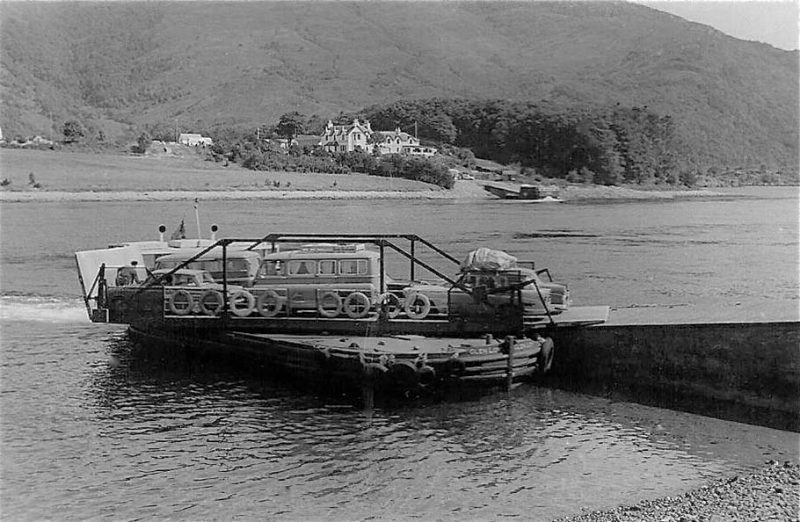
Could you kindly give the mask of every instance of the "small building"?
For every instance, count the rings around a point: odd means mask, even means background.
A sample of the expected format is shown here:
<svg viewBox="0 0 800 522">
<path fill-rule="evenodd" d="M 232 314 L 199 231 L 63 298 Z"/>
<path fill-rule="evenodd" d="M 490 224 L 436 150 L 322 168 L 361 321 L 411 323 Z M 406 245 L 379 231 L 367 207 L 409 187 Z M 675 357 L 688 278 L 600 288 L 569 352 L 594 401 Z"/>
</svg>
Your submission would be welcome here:
<svg viewBox="0 0 800 522">
<path fill-rule="evenodd" d="M 438 151 L 436 148 L 427 146 L 420 146 L 408 145 L 402 147 L 401 153 L 405 154 L 418 156 L 429 157 L 434 156 Z"/>
<path fill-rule="evenodd" d="M 290 141 L 285 138 L 269 138 L 263 141 L 283 150 L 287 150 L 293 146 L 297 144 L 297 140 L 293 139 Z"/>
<path fill-rule="evenodd" d="M 398 127 L 393 131 L 377 131 L 374 140 L 377 148 L 380 154 L 399 154 L 405 152 L 409 152 L 420 145 L 419 140 L 415 137 L 403 131 Z"/>
<path fill-rule="evenodd" d="M 213 145 L 213 140 L 209 137 L 205 137 L 200 134 L 190 133 L 181 133 L 178 139 L 178 143 L 188 146 L 209 146 Z"/>
</svg>

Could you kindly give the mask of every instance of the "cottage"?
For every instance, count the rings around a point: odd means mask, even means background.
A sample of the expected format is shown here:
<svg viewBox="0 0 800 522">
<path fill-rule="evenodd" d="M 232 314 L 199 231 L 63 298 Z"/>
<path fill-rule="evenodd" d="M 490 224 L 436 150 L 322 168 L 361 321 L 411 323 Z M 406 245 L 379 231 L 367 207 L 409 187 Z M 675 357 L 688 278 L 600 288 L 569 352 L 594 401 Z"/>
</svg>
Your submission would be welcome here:
<svg viewBox="0 0 800 522">
<path fill-rule="evenodd" d="M 213 140 L 209 137 L 205 137 L 200 134 L 190 133 L 181 133 L 178 139 L 178 143 L 189 146 L 209 146 L 213 145 Z"/>
<path fill-rule="evenodd" d="M 381 131 L 377 132 L 376 145 L 381 154 L 398 154 L 404 152 L 408 152 L 419 146 L 419 140 L 415 137 L 407 133 L 401 131 L 399 127 L 392 131 Z"/>
</svg>

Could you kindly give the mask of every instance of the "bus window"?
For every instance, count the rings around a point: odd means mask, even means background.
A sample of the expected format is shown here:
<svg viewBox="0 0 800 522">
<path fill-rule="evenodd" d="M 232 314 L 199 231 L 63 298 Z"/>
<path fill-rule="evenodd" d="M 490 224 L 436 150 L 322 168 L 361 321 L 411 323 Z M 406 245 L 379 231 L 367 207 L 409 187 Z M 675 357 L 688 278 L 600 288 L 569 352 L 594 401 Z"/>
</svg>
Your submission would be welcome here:
<svg viewBox="0 0 800 522">
<path fill-rule="evenodd" d="M 281 275 L 282 265 L 282 260 L 269 260 L 264 263 L 262 270 L 262 276 L 276 276 Z"/>
<path fill-rule="evenodd" d="M 242 271 L 246 273 L 248 269 L 248 265 L 245 259 L 228 259 L 227 262 L 227 271 Z"/>
<path fill-rule="evenodd" d="M 340 275 L 364 275 L 368 274 L 368 264 L 366 259 L 348 259 L 339 261 Z"/>
<path fill-rule="evenodd" d="M 323 275 L 336 275 L 336 260 L 320 260 L 318 263 L 318 274 Z"/>
<path fill-rule="evenodd" d="M 315 266 L 315 262 L 311 260 L 292 260 L 288 262 L 288 271 L 289 275 L 308 275 L 316 273 Z"/>
</svg>

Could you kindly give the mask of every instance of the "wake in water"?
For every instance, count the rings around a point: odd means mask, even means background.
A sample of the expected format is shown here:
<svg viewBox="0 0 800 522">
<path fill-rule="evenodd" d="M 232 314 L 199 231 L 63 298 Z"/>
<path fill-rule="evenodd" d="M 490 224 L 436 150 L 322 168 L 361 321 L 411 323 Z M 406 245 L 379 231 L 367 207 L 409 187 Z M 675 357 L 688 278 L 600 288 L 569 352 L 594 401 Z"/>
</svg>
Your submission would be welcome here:
<svg viewBox="0 0 800 522">
<path fill-rule="evenodd" d="M 0 300 L 0 320 L 7 321 L 32 321 L 52 323 L 89 323 L 89 318 L 83 302 L 80 298 L 72 298 L 26 295 L 1 295 Z"/>
</svg>

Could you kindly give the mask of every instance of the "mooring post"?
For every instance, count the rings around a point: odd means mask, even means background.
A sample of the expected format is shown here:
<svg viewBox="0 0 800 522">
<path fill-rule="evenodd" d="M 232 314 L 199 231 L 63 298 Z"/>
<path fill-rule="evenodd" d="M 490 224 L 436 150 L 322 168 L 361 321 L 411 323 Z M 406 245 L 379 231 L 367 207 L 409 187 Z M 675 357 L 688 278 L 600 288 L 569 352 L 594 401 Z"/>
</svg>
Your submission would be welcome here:
<svg viewBox="0 0 800 522">
<path fill-rule="evenodd" d="M 513 364 L 515 344 L 515 337 L 513 336 L 506 337 L 507 359 L 507 364 L 506 385 L 507 391 L 511 391 L 513 382 Z"/>
</svg>

